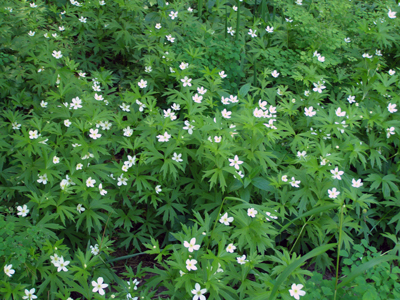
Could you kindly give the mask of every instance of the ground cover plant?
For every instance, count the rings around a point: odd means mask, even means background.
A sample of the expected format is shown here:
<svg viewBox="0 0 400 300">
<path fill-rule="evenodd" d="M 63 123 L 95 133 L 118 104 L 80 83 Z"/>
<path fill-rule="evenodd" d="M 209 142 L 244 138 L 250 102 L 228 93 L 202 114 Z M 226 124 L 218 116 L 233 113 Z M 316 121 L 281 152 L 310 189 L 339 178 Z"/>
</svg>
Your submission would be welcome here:
<svg viewBox="0 0 400 300">
<path fill-rule="evenodd" d="M 397 1 L 317 0 L 227 0 L 191 1 L 137 0 L 3 1 L 0 5 L 0 135 L 0 261 L 3 273 L 0 277 L 0 295 L 2 299 L 284 299 L 400 299 L 399 261 L 400 241 L 397 236 L 400 229 L 399 154 L 399 17 L 400 6 Z M 146 265 L 128 263 L 147 257 Z"/>
</svg>

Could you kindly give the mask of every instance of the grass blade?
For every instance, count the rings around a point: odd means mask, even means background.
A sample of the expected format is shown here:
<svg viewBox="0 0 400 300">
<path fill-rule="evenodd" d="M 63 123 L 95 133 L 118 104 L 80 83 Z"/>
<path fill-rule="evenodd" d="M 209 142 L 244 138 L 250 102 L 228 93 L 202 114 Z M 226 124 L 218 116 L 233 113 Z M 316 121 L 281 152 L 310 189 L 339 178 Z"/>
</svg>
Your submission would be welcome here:
<svg viewBox="0 0 400 300">
<path fill-rule="evenodd" d="M 294 270 L 298 267 L 304 262 L 312 257 L 320 255 L 333 248 L 337 245 L 336 243 L 334 244 L 329 244 L 320 246 L 303 256 L 299 258 L 288 266 L 286 268 L 279 276 L 277 279 L 273 289 L 268 299 L 271 300 L 275 299 L 277 291 L 281 285 Z"/>
<path fill-rule="evenodd" d="M 367 270 L 371 269 L 372 268 L 376 265 L 381 263 L 393 260 L 400 260 L 400 257 L 393 255 L 386 255 L 388 256 L 383 256 L 374 258 L 369 261 L 358 266 L 354 271 L 350 273 L 350 275 L 343 279 L 341 283 L 337 285 L 337 289 L 339 289 L 351 282 L 357 277 Z"/>
<path fill-rule="evenodd" d="M 337 204 L 330 204 L 332 205 L 327 205 L 318 207 L 311 210 L 302 214 L 288 223 L 284 226 L 283 226 L 279 232 L 280 233 L 281 233 L 292 224 L 292 223 L 301 218 L 316 214 L 326 211 L 331 209 L 336 208 L 340 205 Z"/>
</svg>

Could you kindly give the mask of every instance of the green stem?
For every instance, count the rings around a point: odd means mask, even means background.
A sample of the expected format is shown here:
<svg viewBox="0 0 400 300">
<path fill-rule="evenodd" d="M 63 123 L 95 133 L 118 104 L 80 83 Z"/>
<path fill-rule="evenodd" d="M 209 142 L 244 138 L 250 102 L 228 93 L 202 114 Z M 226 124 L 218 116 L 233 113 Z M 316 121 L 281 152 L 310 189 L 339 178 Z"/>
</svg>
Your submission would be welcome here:
<svg viewBox="0 0 400 300">
<path fill-rule="evenodd" d="M 204 0 L 198 0 L 198 16 L 200 20 L 202 16 L 203 1 Z"/>
<path fill-rule="evenodd" d="M 235 41 L 237 41 L 239 36 L 239 31 L 240 15 L 240 0 L 238 3 L 237 18 L 237 23 L 236 32 Z"/>
<path fill-rule="evenodd" d="M 214 223 L 214 225 L 209 238 L 206 246 L 206 249 L 208 249 L 209 244 L 211 240 L 214 230 L 218 222 L 219 217 L 221 213 L 222 207 L 226 198 L 227 197 L 225 197 L 222 202 L 220 206 L 219 211 L 217 215 L 216 219 Z"/>
<path fill-rule="evenodd" d="M 228 7 L 229 6 L 225 5 L 226 9 L 225 24 L 225 30 L 224 28 L 225 32 L 225 39 L 227 39 L 227 35 L 228 21 Z"/>
<path fill-rule="evenodd" d="M 344 205 L 342 204 L 340 213 L 339 230 L 339 237 L 337 254 L 336 271 L 335 290 L 334 296 L 334 300 L 336 300 L 337 294 L 337 290 L 339 271 L 340 252 L 341 249 L 342 237 L 343 215 L 343 209 Z"/>
<path fill-rule="evenodd" d="M 306 225 L 310 222 L 313 217 L 313 214 L 304 224 L 302 227 L 302 228 L 298 236 L 289 253 L 289 254 L 292 253 L 293 250 L 301 236 Z"/>
<path fill-rule="evenodd" d="M 266 4 L 266 0 L 262 0 L 261 9 L 261 17 L 264 22 L 265 22 L 265 18 Z"/>
<path fill-rule="evenodd" d="M 254 59 L 254 83 L 253 84 L 256 88 L 257 84 L 257 80 L 256 65 L 256 59 Z"/>
</svg>

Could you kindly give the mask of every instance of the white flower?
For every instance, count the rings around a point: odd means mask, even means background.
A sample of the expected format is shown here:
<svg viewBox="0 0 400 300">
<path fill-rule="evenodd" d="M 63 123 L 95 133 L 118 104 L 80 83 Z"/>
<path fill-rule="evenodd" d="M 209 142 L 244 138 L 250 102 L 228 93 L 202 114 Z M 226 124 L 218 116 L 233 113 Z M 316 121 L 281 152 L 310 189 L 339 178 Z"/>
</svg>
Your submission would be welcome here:
<svg viewBox="0 0 400 300">
<path fill-rule="evenodd" d="M 247 262 L 246 257 L 246 255 L 244 255 L 240 257 L 237 257 L 237 262 L 240 264 L 245 264 Z"/>
<path fill-rule="evenodd" d="M 306 293 L 307 292 L 300 290 L 304 287 L 303 286 L 302 284 L 295 285 L 297 284 L 292 284 L 290 291 L 289 289 L 290 296 L 294 297 L 297 300 L 301 299 L 300 298 L 300 296 L 304 296 Z"/>
<path fill-rule="evenodd" d="M 318 57 L 318 61 L 323 62 L 325 61 L 325 57 L 320 55 Z"/>
<path fill-rule="evenodd" d="M 157 23 L 155 26 L 156 29 L 161 29 L 162 28 L 161 23 Z"/>
<path fill-rule="evenodd" d="M 45 102 L 43 99 L 40 104 L 42 106 L 40 107 L 46 108 L 48 103 L 49 102 Z"/>
<path fill-rule="evenodd" d="M 308 107 L 310 108 L 305 108 L 305 115 L 309 117 L 311 117 L 315 115 L 316 113 L 316 111 L 313 111 L 313 106 Z"/>
<path fill-rule="evenodd" d="M 118 181 L 117 185 L 119 186 L 123 185 L 127 185 L 127 182 L 128 178 L 123 177 L 123 174 L 120 174 L 122 175 L 118 177 Z"/>
<path fill-rule="evenodd" d="M 96 129 L 90 129 L 90 132 L 89 137 L 93 138 L 91 139 L 96 139 L 101 137 L 102 135 L 97 132 L 100 130 Z"/>
<path fill-rule="evenodd" d="M 175 39 L 174 36 L 173 38 L 171 34 L 166 36 L 167 40 L 171 42 L 172 43 L 173 43 Z"/>
<path fill-rule="evenodd" d="M 53 157 L 53 162 L 54 164 L 58 164 L 60 162 L 60 158 L 56 156 Z"/>
<path fill-rule="evenodd" d="M 328 190 L 329 199 L 330 198 L 331 198 L 335 199 L 340 193 L 336 188 L 332 188 L 332 190 Z"/>
<path fill-rule="evenodd" d="M 172 109 L 178 111 L 176 110 L 180 110 L 180 105 L 175 103 L 173 103 L 173 105 L 171 107 Z"/>
<path fill-rule="evenodd" d="M 191 242 L 184 241 L 184 247 L 188 248 L 189 253 L 190 252 L 193 252 L 195 250 L 199 250 L 200 246 L 201 245 L 196 245 L 196 238 L 193 238 L 189 241 Z"/>
<path fill-rule="evenodd" d="M 192 299 L 193 300 L 206 300 L 206 297 L 202 295 L 204 294 L 208 291 L 207 290 L 206 288 L 202 289 L 201 290 L 201 286 L 197 283 L 195 285 L 195 289 L 194 289 L 191 291 L 194 296 Z"/>
<path fill-rule="evenodd" d="M 302 5 L 302 1 L 304 0 L 296 0 L 296 4 L 298 5 Z"/>
<path fill-rule="evenodd" d="M 86 18 L 82 16 L 79 18 L 79 20 L 80 22 L 85 23 L 87 22 L 87 18 Z"/>
<path fill-rule="evenodd" d="M 57 33 L 53 33 L 52 36 L 55 38 L 58 36 Z"/>
<path fill-rule="evenodd" d="M 343 117 L 347 114 L 346 113 L 345 111 L 341 111 L 341 110 L 340 106 L 335 112 L 338 117 Z"/>
<path fill-rule="evenodd" d="M 381 50 L 376 49 L 376 51 L 375 55 L 378 56 L 382 56 Z"/>
<path fill-rule="evenodd" d="M 35 34 L 35 32 L 33 31 L 29 31 L 28 34 L 30 36 L 34 36 Z"/>
<path fill-rule="evenodd" d="M 273 216 L 270 212 L 266 212 L 267 217 L 266 218 L 267 221 L 271 221 L 271 219 L 277 219 L 278 217 L 274 215 Z"/>
<path fill-rule="evenodd" d="M 47 179 L 48 181 L 47 174 L 39 175 L 38 173 L 39 179 L 36 181 L 39 183 L 47 184 Z"/>
<path fill-rule="evenodd" d="M 102 1 L 99 1 L 99 3 L 102 7 L 103 6 L 106 4 L 104 0 L 100 0 Z"/>
<path fill-rule="evenodd" d="M 25 289 L 25 296 L 22 297 L 22 299 L 32 300 L 33 299 L 37 299 L 37 297 L 38 296 L 34 295 L 35 291 L 35 288 L 30 289 L 32 290 Z"/>
<path fill-rule="evenodd" d="M 313 83 L 314 86 L 313 91 L 320 93 L 322 93 L 322 90 L 326 88 L 327 87 L 323 85 L 323 82 L 322 84 L 319 80 L 317 83 Z"/>
<path fill-rule="evenodd" d="M 79 213 L 83 213 L 81 212 L 85 211 L 85 209 L 82 204 L 78 204 L 77 206 L 77 210 Z"/>
<path fill-rule="evenodd" d="M 76 170 L 81 170 L 83 168 L 83 164 L 82 163 L 78 163 L 76 166 Z"/>
<path fill-rule="evenodd" d="M 293 187 L 297 187 L 298 188 L 300 183 L 302 182 L 300 181 L 296 181 L 295 177 L 292 177 L 292 181 L 290 183 Z"/>
<path fill-rule="evenodd" d="M 21 124 L 16 123 L 18 122 L 14 122 L 10 125 L 12 125 L 12 129 L 17 130 L 19 130 L 21 126 Z"/>
<path fill-rule="evenodd" d="M 297 153 L 297 157 L 300 158 L 305 158 L 307 153 L 306 151 L 301 151 L 303 152 L 298 151 Z"/>
<path fill-rule="evenodd" d="M 88 187 L 94 187 L 94 185 L 96 182 L 96 180 L 91 178 L 90 176 L 86 181 L 87 188 Z"/>
<path fill-rule="evenodd" d="M 150 66 L 146 66 L 145 68 L 145 72 L 148 73 L 152 72 L 152 67 Z"/>
<path fill-rule="evenodd" d="M 155 192 L 158 194 L 162 191 L 161 186 L 162 185 L 157 185 L 155 188 Z"/>
<path fill-rule="evenodd" d="M 361 56 L 364 58 L 372 58 L 372 55 L 367 54 L 369 53 L 365 53 Z"/>
<path fill-rule="evenodd" d="M 236 250 L 236 246 L 235 246 L 231 243 L 227 246 L 226 250 L 227 252 L 232 253 Z"/>
<path fill-rule="evenodd" d="M 307 98 L 309 96 L 310 92 L 311 91 L 307 90 L 305 92 L 304 90 L 304 94 Z"/>
<path fill-rule="evenodd" d="M 90 246 L 91 252 L 93 255 L 98 255 L 100 251 L 98 247 L 100 246 L 97 244 L 94 246 Z"/>
<path fill-rule="evenodd" d="M 253 29 L 249 29 L 249 32 L 248 33 L 252 38 L 257 37 L 256 32 L 258 30 L 254 30 L 253 32 Z"/>
<path fill-rule="evenodd" d="M 388 13 L 388 17 L 392 19 L 396 18 L 396 12 L 394 12 L 389 9 Z"/>
<path fill-rule="evenodd" d="M 239 165 L 243 164 L 243 161 L 240 161 L 238 155 L 236 155 L 235 154 L 234 159 L 228 159 L 230 163 L 230 166 L 235 166 L 233 167 L 237 170 L 239 170 L 240 166 L 239 168 Z"/>
<path fill-rule="evenodd" d="M 103 289 L 107 288 L 108 286 L 108 284 L 104 284 L 103 281 L 104 281 L 102 277 L 100 277 L 97 279 L 97 283 L 96 281 L 92 281 L 92 286 L 94 287 L 92 291 L 92 292 L 96 293 L 97 291 L 100 295 L 104 295 L 105 293 Z"/>
<path fill-rule="evenodd" d="M 56 267 L 57 267 L 57 272 L 60 272 L 61 270 L 65 272 L 66 272 L 69 270 L 65 267 L 71 262 L 69 261 L 64 261 L 64 258 L 61 256 L 59 260 L 53 265 Z"/>
<path fill-rule="evenodd" d="M 390 136 L 395 134 L 395 127 L 391 127 L 386 129 L 387 133 L 387 138 L 390 138 Z"/>
<path fill-rule="evenodd" d="M 159 135 L 157 136 L 158 140 L 158 142 L 168 142 L 171 137 L 171 135 L 169 135 L 166 131 L 163 135 Z"/>
<path fill-rule="evenodd" d="M 133 156 L 133 157 L 129 155 L 127 155 L 128 160 L 123 163 L 129 166 L 127 167 L 132 167 L 130 166 L 135 165 L 136 156 Z"/>
<path fill-rule="evenodd" d="M 227 33 L 231 35 L 232 37 L 234 34 L 235 32 L 236 31 L 231 28 L 233 27 L 228 27 L 227 29 Z"/>
<path fill-rule="evenodd" d="M 237 11 L 238 9 L 238 7 L 234 5 L 233 7 L 232 7 L 234 11 Z"/>
<path fill-rule="evenodd" d="M 203 98 L 202 96 L 199 96 L 196 92 L 195 96 L 192 97 L 193 101 L 197 103 L 201 103 L 201 102 Z"/>
<path fill-rule="evenodd" d="M 355 103 L 353 102 L 357 102 L 355 100 L 355 96 L 349 95 L 347 99 L 350 104 Z"/>
<path fill-rule="evenodd" d="M 189 260 L 191 259 L 187 259 L 186 262 L 186 267 L 188 271 L 195 270 L 197 270 L 197 267 L 195 265 L 197 264 L 197 260 L 193 259 Z"/>
<path fill-rule="evenodd" d="M 191 81 L 192 79 L 187 77 L 186 75 L 183 79 L 180 80 L 184 83 L 183 84 L 184 87 L 189 86 L 189 87 L 192 86 Z"/>
<path fill-rule="evenodd" d="M 26 217 L 29 212 L 29 208 L 28 210 L 27 205 L 24 204 L 22 207 L 20 206 L 17 207 L 17 210 L 20 211 L 16 214 L 22 217 Z"/>
<path fill-rule="evenodd" d="M 193 12 L 193 10 L 190 6 L 187 10 L 190 12 Z"/>
<path fill-rule="evenodd" d="M 289 23 L 293 22 L 293 20 L 289 18 L 285 18 L 286 22 L 290 22 Z"/>
<path fill-rule="evenodd" d="M 11 277 L 15 272 L 14 268 L 13 270 L 12 268 L 12 264 L 8 265 L 5 265 L 4 268 L 4 273 L 9 277 Z"/>
<path fill-rule="evenodd" d="M 188 68 L 189 64 L 184 62 L 181 62 L 180 66 L 178 67 L 182 70 L 183 70 L 187 68 Z"/>
<path fill-rule="evenodd" d="M 216 143 L 220 143 L 222 139 L 222 137 L 220 136 L 214 136 L 214 140 Z"/>
<path fill-rule="evenodd" d="M 387 109 L 388 107 L 388 111 L 391 113 L 393 113 L 397 112 L 396 106 L 398 105 L 390 103 L 389 102 Z"/>
<path fill-rule="evenodd" d="M 225 108 L 223 111 L 221 111 L 222 116 L 227 119 L 231 118 L 232 111 L 231 113 L 231 111 L 227 111 Z"/>
<path fill-rule="evenodd" d="M 141 88 L 146 88 L 147 86 L 147 81 L 146 81 L 142 79 L 141 79 L 139 83 L 138 81 L 138 86 Z"/>
<path fill-rule="evenodd" d="M 124 134 L 122 135 L 129 137 L 133 134 L 133 129 L 131 129 L 128 125 L 128 127 L 123 129 Z"/>
<path fill-rule="evenodd" d="M 123 111 L 130 112 L 130 105 L 126 104 L 127 103 L 122 103 L 122 105 L 120 105 L 120 107 Z"/>
<path fill-rule="evenodd" d="M 268 26 L 267 26 L 265 30 L 269 33 L 273 33 L 273 31 L 274 27 L 270 26 L 272 27 Z"/>
<path fill-rule="evenodd" d="M 347 37 L 343 40 L 347 43 L 350 43 L 351 41 L 352 40 L 348 37 Z"/>
<path fill-rule="evenodd" d="M 70 104 L 70 108 L 72 108 L 76 110 L 76 109 L 81 108 L 82 108 L 82 100 L 78 97 L 74 98 L 72 98 L 72 103 Z"/>
<path fill-rule="evenodd" d="M 64 120 L 64 124 L 67 128 L 68 127 L 72 124 L 69 119 L 65 119 L 67 120 Z"/>
<path fill-rule="evenodd" d="M 276 78 L 281 74 L 276 71 L 278 70 L 275 70 L 270 74 L 275 78 Z"/>
<path fill-rule="evenodd" d="M 106 195 L 107 193 L 107 192 L 104 188 L 103 190 L 102 183 L 100 183 L 99 186 L 99 191 L 102 196 Z"/>
<path fill-rule="evenodd" d="M 191 123 L 187 120 L 185 120 L 184 123 L 186 126 L 182 128 L 185 130 L 188 130 L 188 132 L 190 135 L 193 134 L 193 130 L 195 127 L 194 125 L 190 124 Z"/>
<path fill-rule="evenodd" d="M 222 104 L 227 105 L 229 104 L 229 98 L 226 98 L 222 96 L 221 99 Z"/>
<path fill-rule="evenodd" d="M 393 70 L 391 69 L 388 71 L 389 75 L 394 75 L 396 72 Z"/>
<path fill-rule="evenodd" d="M 341 180 L 341 177 L 344 173 L 344 171 L 339 171 L 337 166 L 334 170 L 330 170 L 330 171 L 333 175 L 333 178 L 336 179 Z"/>
<path fill-rule="evenodd" d="M 219 74 L 221 78 L 223 78 L 227 77 L 227 76 L 224 71 L 220 71 Z"/>
<path fill-rule="evenodd" d="M 178 14 L 178 12 L 171 11 L 169 15 L 173 21 L 175 18 L 177 18 Z"/>
<path fill-rule="evenodd" d="M 38 6 L 34 3 L 30 3 L 30 7 L 32 8 L 36 8 Z"/>
<path fill-rule="evenodd" d="M 361 179 L 355 180 L 353 177 L 352 182 L 352 186 L 356 188 L 358 188 L 362 186 L 363 184 Z"/>
<path fill-rule="evenodd" d="M 282 181 L 287 182 L 288 180 L 287 175 L 283 175 L 281 178 Z"/>
<path fill-rule="evenodd" d="M 62 56 L 62 55 L 61 51 L 58 51 L 54 50 L 52 54 L 52 56 L 56 58 L 56 59 L 60 59 Z"/>
<path fill-rule="evenodd" d="M 182 156 L 181 152 L 180 154 L 177 154 L 175 151 L 172 158 L 172 160 L 173 160 L 177 162 L 181 162 L 184 160 L 181 158 Z"/>
<path fill-rule="evenodd" d="M 219 222 L 225 225 L 229 226 L 232 221 L 233 223 L 234 218 L 232 217 L 228 217 L 228 213 L 226 213 L 220 218 Z"/>
<path fill-rule="evenodd" d="M 98 95 L 96 92 L 94 98 L 95 96 L 95 100 L 99 101 L 103 101 L 104 99 L 102 95 Z"/>
<path fill-rule="evenodd" d="M 65 29 L 65 27 L 63 26 L 59 26 L 59 31 L 64 31 Z"/>
<path fill-rule="evenodd" d="M 197 90 L 199 94 L 204 95 L 207 91 L 208 90 L 203 87 L 197 87 Z"/>
<path fill-rule="evenodd" d="M 253 208 L 249 208 L 247 211 L 247 215 L 254 218 L 258 212 L 258 211 Z"/>
</svg>

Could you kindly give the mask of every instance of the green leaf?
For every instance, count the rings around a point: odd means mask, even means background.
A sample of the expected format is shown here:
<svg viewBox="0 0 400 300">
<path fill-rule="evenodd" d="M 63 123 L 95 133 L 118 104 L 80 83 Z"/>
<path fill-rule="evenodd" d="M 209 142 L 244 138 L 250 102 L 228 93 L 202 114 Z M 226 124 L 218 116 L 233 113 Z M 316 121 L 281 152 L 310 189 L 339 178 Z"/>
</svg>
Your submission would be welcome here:
<svg viewBox="0 0 400 300">
<path fill-rule="evenodd" d="M 277 279 L 273 289 L 270 295 L 269 300 L 272 300 L 276 298 L 276 294 L 279 288 L 284 281 L 289 277 L 291 273 L 303 263 L 307 260 L 315 256 L 321 255 L 336 246 L 337 246 L 336 242 L 335 244 L 329 244 L 320 246 L 316 248 L 304 256 L 297 259 L 294 262 L 287 266 L 285 270 L 281 273 Z"/>
<path fill-rule="evenodd" d="M 365 271 L 370 270 L 376 265 L 380 264 L 381 263 L 393 260 L 397 260 L 400 258 L 397 256 L 392 255 L 388 255 L 386 256 L 382 256 L 374 258 L 367 262 L 363 264 L 362 264 L 356 268 L 345 278 L 342 281 L 337 287 L 337 289 L 339 289 L 353 281 L 354 279 L 365 272 Z"/>
<path fill-rule="evenodd" d="M 251 85 L 252 84 L 248 83 L 246 84 L 240 88 L 239 93 L 239 94 L 241 97 L 245 97 L 250 89 Z"/>
<path fill-rule="evenodd" d="M 256 187 L 262 190 L 267 191 L 272 191 L 275 189 L 269 184 L 271 183 L 267 180 L 261 177 L 256 177 L 252 179 L 251 183 Z"/>
<path fill-rule="evenodd" d="M 336 208 L 340 205 L 336 204 L 332 204 L 330 205 L 326 205 L 315 208 L 309 211 L 302 214 L 284 226 L 283 226 L 279 232 L 280 233 L 282 232 L 292 224 L 292 223 L 301 218 L 316 214 L 332 209 Z"/>
</svg>

